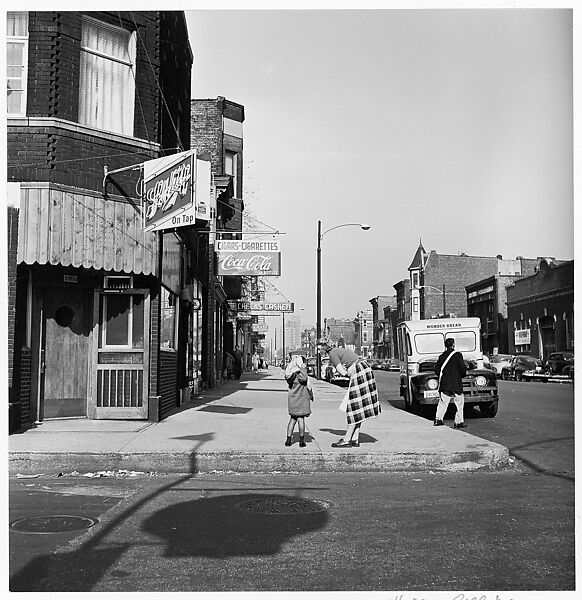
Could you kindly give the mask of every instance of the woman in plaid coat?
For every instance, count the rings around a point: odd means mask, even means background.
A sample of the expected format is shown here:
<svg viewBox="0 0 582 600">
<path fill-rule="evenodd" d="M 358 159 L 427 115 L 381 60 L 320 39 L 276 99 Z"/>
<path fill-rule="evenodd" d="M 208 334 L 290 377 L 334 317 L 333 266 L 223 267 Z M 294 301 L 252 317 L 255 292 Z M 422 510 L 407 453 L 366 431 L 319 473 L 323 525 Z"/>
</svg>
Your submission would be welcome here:
<svg viewBox="0 0 582 600">
<path fill-rule="evenodd" d="M 361 424 L 364 420 L 375 417 L 380 414 L 381 410 L 376 384 L 373 372 L 366 361 L 350 350 L 345 348 L 336 348 L 326 341 L 320 341 L 319 347 L 328 353 L 332 365 L 343 375 L 349 375 L 350 379 L 347 395 L 347 404 L 345 409 L 347 420 L 347 428 L 345 436 L 337 442 L 331 443 L 332 447 L 342 448 L 353 447 L 359 447 L 359 437 Z"/>
</svg>

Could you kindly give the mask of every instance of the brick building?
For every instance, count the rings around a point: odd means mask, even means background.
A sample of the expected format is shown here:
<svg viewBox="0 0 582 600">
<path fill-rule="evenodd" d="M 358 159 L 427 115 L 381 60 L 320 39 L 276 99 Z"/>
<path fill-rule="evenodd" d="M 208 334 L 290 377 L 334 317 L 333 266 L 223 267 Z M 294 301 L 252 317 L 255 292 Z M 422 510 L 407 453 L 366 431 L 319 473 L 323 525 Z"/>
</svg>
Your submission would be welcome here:
<svg viewBox="0 0 582 600">
<path fill-rule="evenodd" d="M 381 340 L 383 340 L 383 347 L 381 350 L 383 354 L 383 358 L 398 358 L 398 348 L 397 343 L 398 335 L 397 331 L 398 319 L 398 315 L 397 308 L 392 305 L 386 305 L 383 310 L 383 330 Z"/>
<path fill-rule="evenodd" d="M 192 58 L 183 12 L 53 12 L 10 12 L 7 16 L 8 101 L 7 144 L 9 195 L 9 327 L 11 348 L 9 401 L 13 407 L 12 429 L 51 417 L 78 417 L 158 420 L 179 402 L 180 389 L 188 388 L 186 347 L 179 345 L 192 304 L 183 290 L 205 251 L 186 250 L 188 243 L 195 245 L 196 233 L 190 232 L 189 243 L 183 233 L 144 232 L 139 183 L 144 162 L 190 149 L 190 77 Z"/>
<path fill-rule="evenodd" d="M 506 274 L 498 274 L 466 286 L 467 300 L 467 317 L 479 317 L 481 321 L 482 349 L 485 354 L 509 354 L 507 289 L 514 284 L 516 280 L 534 274 L 537 270 L 540 260 L 524 259 L 519 257 L 514 260 L 499 260 L 498 270 Z"/>
<path fill-rule="evenodd" d="M 368 309 L 359 311 L 353 323 L 355 334 L 355 352 L 359 355 L 363 357 L 371 356 L 374 348 L 373 343 L 374 329 L 373 310 Z"/>
<path fill-rule="evenodd" d="M 564 261 L 547 258 L 540 260 L 539 268 L 535 274 L 517 280 L 507 288 L 508 328 L 509 354 L 519 353 L 530 354 L 545 360 L 551 352 L 569 350 L 574 350 L 574 261 Z"/>
<path fill-rule="evenodd" d="M 356 334 L 353 319 L 347 319 L 325 318 L 322 336 L 331 340 L 333 344 L 349 348 L 355 351 L 356 347 Z"/>
<path fill-rule="evenodd" d="M 191 143 L 201 154 L 209 156 L 213 180 L 216 187 L 217 229 L 222 231 L 220 239 L 241 239 L 244 206 L 243 197 L 243 139 L 244 107 L 220 96 L 215 99 L 191 99 Z M 206 316 L 208 322 L 215 322 L 217 326 L 207 328 L 203 346 L 212 351 L 204 352 L 210 384 L 221 381 L 228 358 L 234 354 L 234 347 L 238 345 L 243 355 L 243 365 L 247 365 L 253 352 L 252 344 L 258 345 L 259 337 L 251 333 L 250 321 L 237 319 L 236 311 L 229 310 L 228 301 L 240 299 L 242 295 L 241 276 L 216 276 L 212 259 L 208 264 L 208 279 L 211 283 L 207 290 Z M 214 238 L 210 236 L 210 256 L 214 248 Z"/>
<path fill-rule="evenodd" d="M 400 281 L 393 286 L 396 292 L 396 300 L 397 306 L 396 310 L 397 316 L 397 322 L 408 321 L 412 319 L 412 309 L 411 284 L 409 279 L 405 279 Z M 417 296 L 417 302 L 419 301 Z"/>
<path fill-rule="evenodd" d="M 518 256 L 515 260 L 506 260 L 500 255 L 492 257 L 471 256 L 464 253 L 454 255 L 440 254 L 434 250 L 426 252 L 421 242 L 409 267 L 411 320 L 434 318 L 452 314 L 459 318 L 467 316 L 467 301 L 466 286 L 493 276 L 502 275 L 522 276 L 532 271 L 537 263 L 537 259 L 526 259 Z"/>
<path fill-rule="evenodd" d="M 393 358 L 394 347 L 392 343 L 392 332 L 391 321 L 385 317 L 385 309 L 388 308 L 395 311 L 397 306 L 397 300 L 396 296 L 378 296 L 371 299 L 372 309 L 372 325 L 373 329 L 372 338 L 372 356 L 375 358 Z"/>
</svg>

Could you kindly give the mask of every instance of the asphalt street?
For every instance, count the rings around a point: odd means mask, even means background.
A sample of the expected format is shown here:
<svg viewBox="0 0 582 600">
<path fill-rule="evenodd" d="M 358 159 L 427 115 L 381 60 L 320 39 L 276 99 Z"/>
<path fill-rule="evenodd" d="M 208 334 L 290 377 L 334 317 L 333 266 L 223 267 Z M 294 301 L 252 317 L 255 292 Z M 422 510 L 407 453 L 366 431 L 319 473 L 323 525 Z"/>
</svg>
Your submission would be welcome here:
<svg viewBox="0 0 582 600">
<path fill-rule="evenodd" d="M 575 464 L 574 429 L 574 386 L 570 384 L 550 384 L 539 382 L 519 382 L 498 380 L 500 400 L 498 415 L 494 418 L 482 418 L 478 411 L 466 411 L 465 420 L 468 426 L 466 431 L 481 438 L 504 445 L 508 448 L 511 456 L 522 464 L 523 468 L 573 480 Z M 381 398 L 398 408 L 404 410 L 404 403 L 398 394 L 398 373 L 374 371 Z M 449 410 L 446 417 L 452 420 L 455 411 Z"/>
<path fill-rule="evenodd" d="M 125 479 L 11 480 L 11 522 L 18 515 L 44 513 L 50 500 L 70 514 L 100 518 L 94 527 L 66 538 L 47 535 L 39 547 L 36 534 L 10 532 L 10 589 L 14 591 L 276 591 L 433 590 L 574 590 L 574 502 L 572 481 L 511 469 L 500 472 L 442 473 L 397 473 L 289 475 L 223 474 Z"/>
</svg>

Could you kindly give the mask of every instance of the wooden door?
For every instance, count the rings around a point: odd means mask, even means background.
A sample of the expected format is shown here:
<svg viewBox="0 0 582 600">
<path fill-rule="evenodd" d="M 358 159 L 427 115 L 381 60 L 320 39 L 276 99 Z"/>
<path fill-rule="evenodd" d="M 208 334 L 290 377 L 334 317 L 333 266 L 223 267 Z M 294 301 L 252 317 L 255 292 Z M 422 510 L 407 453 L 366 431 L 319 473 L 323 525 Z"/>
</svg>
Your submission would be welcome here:
<svg viewBox="0 0 582 600">
<path fill-rule="evenodd" d="M 103 290 L 96 292 L 94 299 L 92 373 L 89 397 L 89 417 L 97 419 L 148 419 L 149 380 L 148 376 L 149 354 L 149 320 L 150 306 L 148 290 L 124 289 L 110 292 Z"/>
<path fill-rule="evenodd" d="M 87 416 L 88 367 L 90 354 L 91 312 L 92 295 L 87 289 L 71 287 L 47 287 L 42 290 L 43 302 L 42 320 L 43 342 L 41 371 L 43 375 L 40 381 L 42 388 L 41 417 L 45 418 L 83 416 Z"/>
</svg>

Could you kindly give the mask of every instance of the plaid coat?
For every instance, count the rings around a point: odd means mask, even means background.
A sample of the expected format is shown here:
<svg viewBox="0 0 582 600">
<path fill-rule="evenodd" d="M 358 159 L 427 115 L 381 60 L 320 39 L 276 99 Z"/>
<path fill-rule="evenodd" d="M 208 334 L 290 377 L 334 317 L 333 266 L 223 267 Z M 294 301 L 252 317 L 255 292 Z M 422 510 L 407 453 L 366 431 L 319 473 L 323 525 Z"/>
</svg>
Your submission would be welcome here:
<svg viewBox="0 0 582 600">
<path fill-rule="evenodd" d="M 366 362 L 362 360 L 358 360 L 350 369 L 350 381 L 348 391 L 349 396 L 346 415 L 348 424 L 356 424 L 361 422 L 366 419 L 376 417 L 381 411 L 376 384 L 373 372 Z"/>
</svg>

